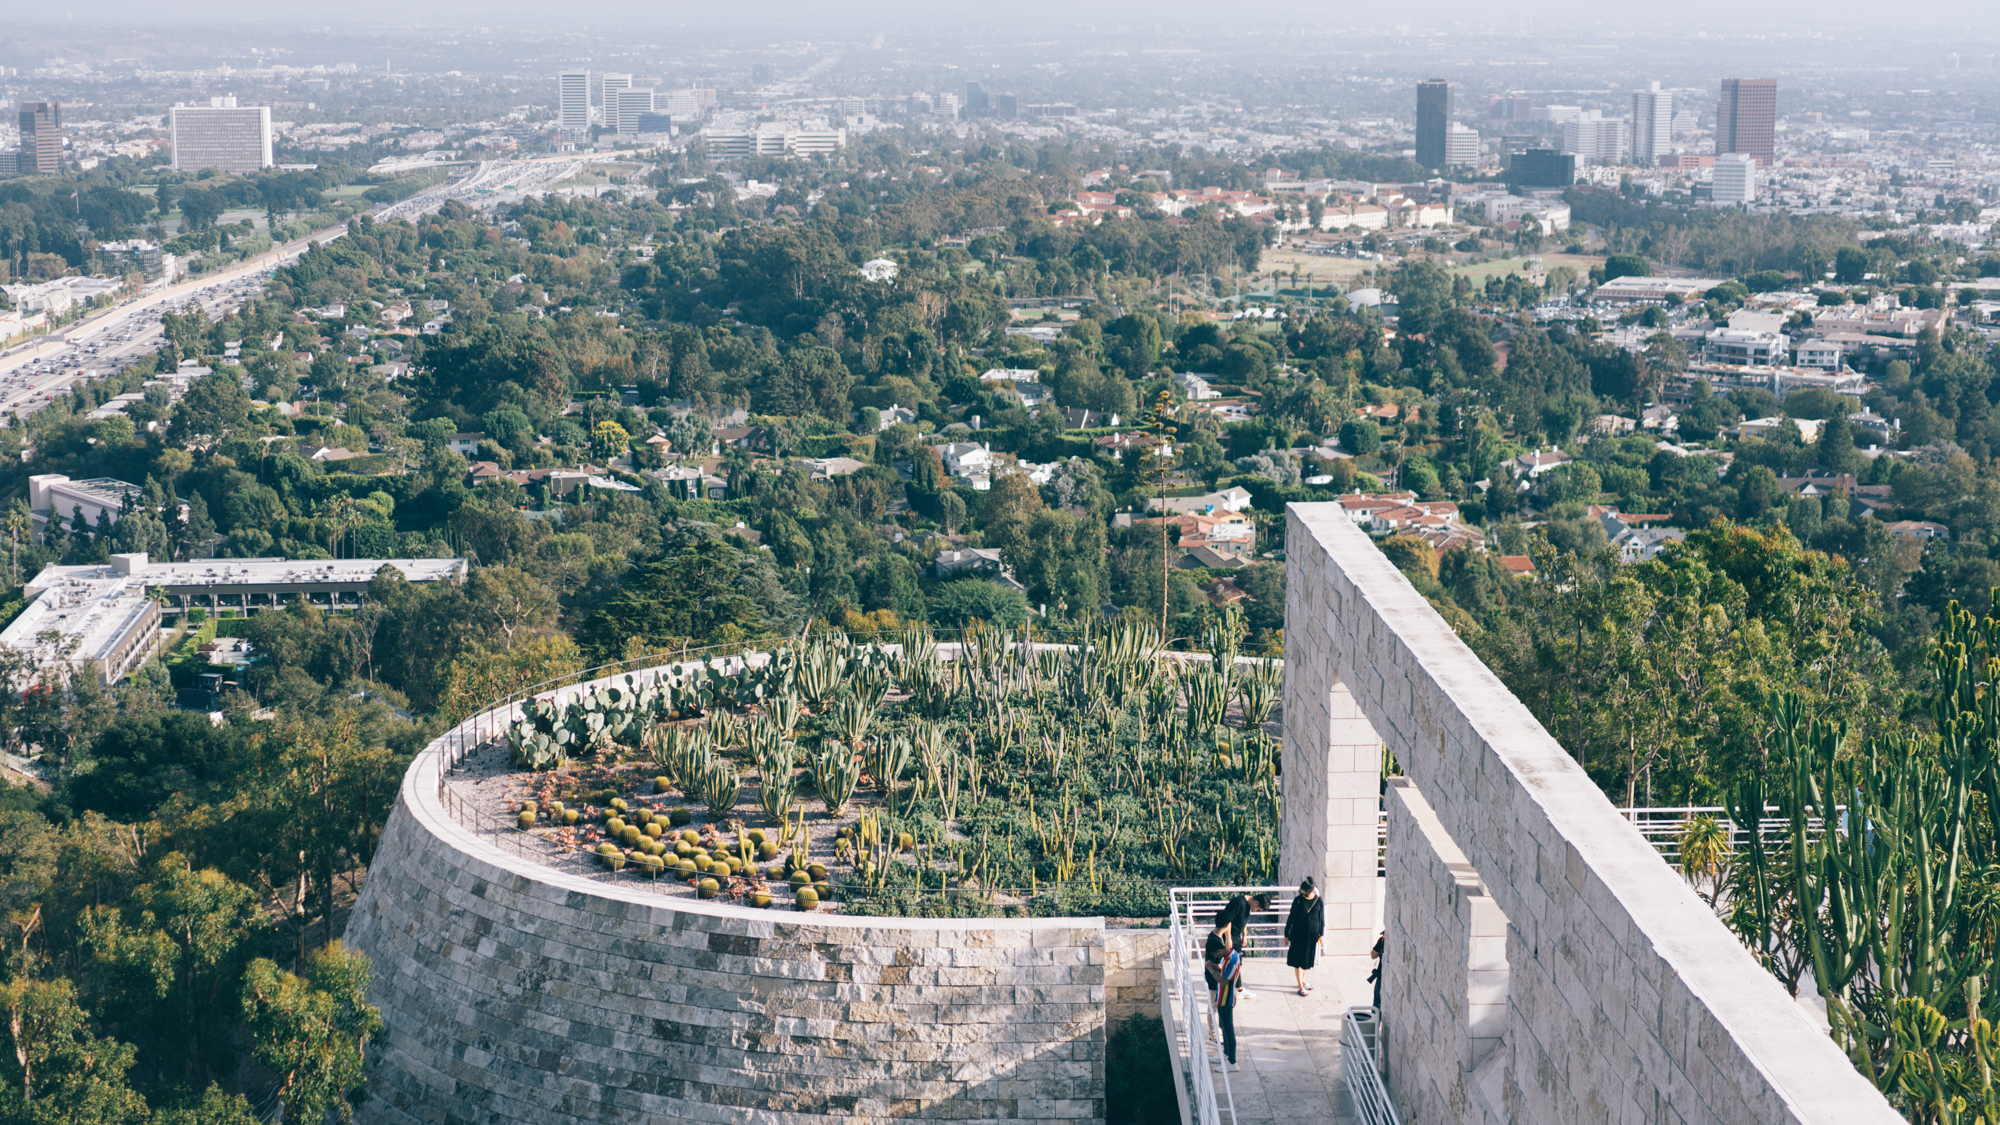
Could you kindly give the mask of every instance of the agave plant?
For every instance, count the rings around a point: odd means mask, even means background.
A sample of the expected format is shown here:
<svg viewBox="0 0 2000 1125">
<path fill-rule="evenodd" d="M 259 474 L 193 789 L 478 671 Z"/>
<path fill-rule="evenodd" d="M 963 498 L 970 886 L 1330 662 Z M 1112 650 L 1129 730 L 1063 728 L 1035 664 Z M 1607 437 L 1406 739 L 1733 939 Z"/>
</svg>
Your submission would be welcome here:
<svg viewBox="0 0 2000 1125">
<path fill-rule="evenodd" d="M 895 802 L 895 787 L 914 759 L 914 749 L 908 738 L 898 737 L 877 739 L 866 755 L 866 769 L 892 813 Z"/>
<path fill-rule="evenodd" d="M 1188 677 L 1186 687 L 1186 710 L 1190 729 L 1197 731 L 1209 731 L 1223 722 L 1229 696 L 1229 683 L 1225 676 L 1212 670 L 1203 669 L 1194 672 Z"/>
<path fill-rule="evenodd" d="M 1268 720 L 1279 699 L 1282 688 L 1282 675 L 1272 660 L 1266 659 L 1259 662 L 1251 673 L 1240 680 L 1238 691 L 1245 726 L 1252 729 L 1259 728 Z"/>
<path fill-rule="evenodd" d="M 800 655 L 794 679 L 799 693 L 806 705 L 817 710 L 833 697 L 841 686 L 846 671 L 847 659 L 834 643 L 823 637 L 816 637 Z"/>
<path fill-rule="evenodd" d="M 823 743 L 813 758 L 811 769 L 814 788 L 824 802 L 830 816 L 840 817 L 851 797 L 860 777 L 861 765 L 851 748 L 839 742 L 829 741 Z"/>
<path fill-rule="evenodd" d="M 783 738 L 789 739 L 794 737 L 802 712 L 799 698 L 796 694 L 786 691 L 770 697 L 764 704 L 765 715 Z"/>
<path fill-rule="evenodd" d="M 782 772 L 763 771 L 759 794 L 759 804 L 764 813 L 774 821 L 784 824 L 796 802 L 796 780 L 788 767 Z"/>
<path fill-rule="evenodd" d="M 875 708 L 862 698 L 850 695 L 841 698 L 834 703 L 828 714 L 831 727 L 836 736 L 854 752 L 859 752 L 875 713 Z"/>
<path fill-rule="evenodd" d="M 699 779 L 702 799 L 713 815 L 719 817 L 727 815 L 735 806 L 740 798 L 741 780 L 739 775 L 725 763 L 719 760 L 711 760 Z"/>
</svg>

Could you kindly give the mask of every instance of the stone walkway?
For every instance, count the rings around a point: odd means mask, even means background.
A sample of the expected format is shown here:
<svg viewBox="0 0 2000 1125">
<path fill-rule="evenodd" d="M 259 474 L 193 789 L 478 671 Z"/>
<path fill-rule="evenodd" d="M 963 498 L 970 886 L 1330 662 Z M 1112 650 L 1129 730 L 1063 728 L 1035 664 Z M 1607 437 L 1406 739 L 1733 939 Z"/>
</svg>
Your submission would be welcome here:
<svg viewBox="0 0 2000 1125">
<path fill-rule="evenodd" d="M 1296 995 L 1292 971 L 1279 959 L 1254 959 L 1245 964 L 1245 979 L 1253 994 L 1236 1007 L 1239 1070 L 1228 1075 L 1239 1125 L 1352 1125 L 1356 1120 L 1340 1074 L 1340 1023 L 1348 1005 L 1369 1003 L 1372 988 L 1365 982 L 1372 962 L 1364 957 L 1324 957 L 1308 977 L 1317 987 L 1304 999 Z M 1223 1125 L 1232 1125 L 1219 1080 L 1216 1095 Z"/>
</svg>

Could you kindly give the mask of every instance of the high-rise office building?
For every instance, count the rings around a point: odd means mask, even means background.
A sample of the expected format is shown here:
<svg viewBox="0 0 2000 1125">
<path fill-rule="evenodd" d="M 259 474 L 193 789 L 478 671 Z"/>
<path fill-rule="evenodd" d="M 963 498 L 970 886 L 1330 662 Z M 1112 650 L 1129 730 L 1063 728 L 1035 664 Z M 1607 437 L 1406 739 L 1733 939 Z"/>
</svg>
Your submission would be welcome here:
<svg viewBox="0 0 2000 1125">
<path fill-rule="evenodd" d="M 1016 118 L 1018 112 L 1018 102 L 1017 95 L 1008 93 L 991 94 L 993 116 L 1008 119 Z"/>
<path fill-rule="evenodd" d="M 1622 119 L 1602 117 L 1597 110 L 1583 112 L 1563 125 L 1563 151 L 1590 163 L 1612 165 L 1623 163 L 1625 158 L 1626 124 Z"/>
<path fill-rule="evenodd" d="M 557 123 L 560 132 L 580 136 L 589 132 L 590 111 L 589 71 L 585 69 L 566 70 L 559 72 L 559 103 Z"/>
<path fill-rule="evenodd" d="M 1426 169 L 1439 169 L 1446 166 L 1448 156 L 1447 145 L 1448 124 L 1451 116 L 1451 84 L 1445 79 L 1434 79 L 1418 83 L 1415 138 L 1415 160 Z"/>
<path fill-rule="evenodd" d="M 212 167 L 233 174 L 248 174 L 273 165 L 270 107 L 238 107 L 234 97 L 212 97 L 207 105 L 174 105 L 168 114 L 174 169 L 193 171 Z"/>
<path fill-rule="evenodd" d="M 1509 183 L 1528 188 L 1567 187 L 1575 183 L 1576 156 L 1547 148 L 1532 148 L 1511 156 L 1505 180 Z"/>
<path fill-rule="evenodd" d="M 991 107 L 989 96 L 980 83 L 972 81 L 967 81 L 963 104 L 964 114 L 968 117 L 982 117 L 990 115 Z"/>
<path fill-rule="evenodd" d="M 19 116 L 21 138 L 17 170 L 20 175 L 55 174 L 61 171 L 63 149 L 60 116 L 60 102 L 21 102 Z"/>
<path fill-rule="evenodd" d="M 1632 98 L 1630 155 L 1634 163 L 1651 167 L 1670 150 L 1673 133 L 1673 109 L 1671 92 L 1661 90 L 1658 81 L 1650 82 L 1648 89 L 1634 92 Z"/>
<path fill-rule="evenodd" d="M 1711 183 L 1712 200 L 1719 204 L 1746 204 L 1754 201 L 1757 194 L 1756 178 L 1757 168 L 1754 156 L 1748 153 L 1723 153 L 1716 156 Z"/>
<path fill-rule="evenodd" d="M 604 73 L 601 77 L 601 91 L 599 102 L 601 109 L 599 120 L 606 131 L 616 131 L 616 126 L 614 107 L 618 92 L 632 88 L 632 75 L 628 73 Z"/>
<path fill-rule="evenodd" d="M 622 135 L 634 135 L 640 132 L 640 118 L 655 113 L 655 90 L 648 88 L 623 88 L 619 89 L 607 89 L 605 93 L 604 126 Z"/>
<path fill-rule="evenodd" d="M 1769 167 L 1775 159 L 1774 142 L 1777 102 L 1777 81 L 1773 79 L 1732 79 L 1723 79 L 1718 106 L 1715 149 L 1717 153 L 1745 153 L 1755 158 L 1759 166 Z"/>
<path fill-rule="evenodd" d="M 1523 95 L 1490 95 L 1487 100 L 1488 116 L 1491 120 L 1505 122 L 1525 122 L 1531 119 L 1533 108 L 1531 98 Z"/>
<path fill-rule="evenodd" d="M 1451 122 L 1447 130 L 1446 158 L 1442 167 L 1477 170 L 1480 158 L 1480 135 L 1477 130 L 1458 122 Z"/>
</svg>

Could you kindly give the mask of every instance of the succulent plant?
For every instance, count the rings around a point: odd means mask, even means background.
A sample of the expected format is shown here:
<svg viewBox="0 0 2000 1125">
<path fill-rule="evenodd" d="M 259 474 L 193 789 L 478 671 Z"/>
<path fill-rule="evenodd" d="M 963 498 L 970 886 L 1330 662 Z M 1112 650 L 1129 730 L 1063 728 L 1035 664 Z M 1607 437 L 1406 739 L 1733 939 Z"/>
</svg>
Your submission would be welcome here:
<svg viewBox="0 0 2000 1125">
<path fill-rule="evenodd" d="M 650 878 L 657 878 L 664 871 L 664 863 L 659 857 L 651 855 L 642 855 L 635 858 L 636 869 Z"/>
<path fill-rule="evenodd" d="M 700 841 L 700 835 L 697 831 L 690 829 L 686 829 L 681 832 L 681 839 L 691 845 L 698 845 Z"/>
<path fill-rule="evenodd" d="M 720 891 L 720 885 L 715 878 L 706 878 L 701 880 L 697 886 L 698 896 L 704 899 L 714 899 Z"/>
<path fill-rule="evenodd" d="M 600 853 L 604 864 L 608 869 L 614 872 L 621 870 L 625 866 L 626 858 L 624 854 L 615 850 L 607 853 Z"/>
<path fill-rule="evenodd" d="M 777 857 L 781 850 L 775 841 L 765 840 L 758 844 L 757 851 L 758 858 L 765 861 L 771 860 Z"/>
<path fill-rule="evenodd" d="M 537 813 L 540 811 L 537 803 L 532 801 L 524 803 L 520 811 L 531 813 Z"/>
<path fill-rule="evenodd" d="M 810 882 L 810 878 L 806 872 L 794 870 L 789 874 L 788 879 L 792 886 L 797 887 L 804 887 Z"/>
<path fill-rule="evenodd" d="M 816 891 L 809 887 L 802 887 L 796 892 L 795 901 L 797 908 L 801 911 L 812 911 L 819 905 L 820 897 Z"/>
<path fill-rule="evenodd" d="M 677 827 L 684 826 L 690 823 L 692 819 L 692 813 L 687 808 L 677 807 L 670 811 L 669 818 L 670 825 Z"/>
<path fill-rule="evenodd" d="M 644 829 L 645 834 L 650 837 L 657 840 L 664 835 L 664 829 L 660 821 L 654 821 L 647 824 Z"/>
<path fill-rule="evenodd" d="M 614 815 L 607 818 L 605 824 L 606 833 L 613 836 L 619 835 L 628 824 L 623 818 Z"/>
<path fill-rule="evenodd" d="M 558 813 L 564 811 L 566 807 L 564 802 L 560 800 L 552 800 L 550 803 L 550 810 Z"/>
<path fill-rule="evenodd" d="M 807 871 L 813 881 L 823 881 L 826 877 L 827 871 L 823 864 L 817 863 L 813 863 L 808 866 Z"/>
<path fill-rule="evenodd" d="M 563 809 L 561 815 L 562 823 L 567 826 L 573 826 L 577 824 L 580 818 L 578 810 L 572 809 Z"/>
<path fill-rule="evenodd" d="M 760 829 L 751 829 L 747 834 L 748 838 L 752 844 L 761 846 L 766 840 L 765 833 Z"/>
<path fill-rule="evenodd" d="M 628 803 L 622 798 L 614 797 L 608 801 L 609 807 L 622 813 L 628 810 Z"/>
<path fill-rule="evenodd" d="M 733 856 L 725 861 L 731 875 L 740 875 L 745 868 L 745 865 L 741 859 Z"/>
<path fill-rule="evenodd" d="M 648 840 L 643 845 L 644 849 L 648 855 L 656 856 L 660 856 L 664 854 L 666 850 L 663 844 L 655 840 Z"/>
<path fill-rule="evenodd" d="M 658 793 L 666 793 L 672 789 L 672 780 L 664 776 L 656 776 L 653 780 Z"/>
<path fill-rule="evenodd" d="M 531 810 L 524 809 L 517 817 L 517 824 L 520 829 L 525 830 L 531 829 L 536 824 L 536 814 Z"/>
<path fill-rule="evenodd" d="M 751 904 L 756 907 L 761 908 L 768 908 L 771 904 L 773 900 L 772 895 L 767 892 L 760 891 L 751 894 Z"/>
<path fill-rule="evenodd" d="M 915 846 L 915 837 L 911 834 L 906 832 L 901 834 L 897 838 L 897 845 L 899 850 L 906 853 L 913 851 Z"/>
<path fill-rule="evenodd" d="M 847 745 L 834 741 L 827 741 L 813 758 L 811 770 L 814 788 L 825 803 L 830 816 L 839 816 L 851 797 L 860 775 L 860 762 Z"/>
<path fill-rule="evenodd" d="M 685 859 L 681 859 L 675 866 L 676 872 L 683 877 L 691 877 L 696 874 L 696 866 L 691 860 Z"/>
<path fill-rule="evenodd" d="M 618 833 L 619 840 L 628 847 L 635 845 L 639 842 L 643 835 L 637 826 L 631 825 L 626 825 Z"/>
</svg>

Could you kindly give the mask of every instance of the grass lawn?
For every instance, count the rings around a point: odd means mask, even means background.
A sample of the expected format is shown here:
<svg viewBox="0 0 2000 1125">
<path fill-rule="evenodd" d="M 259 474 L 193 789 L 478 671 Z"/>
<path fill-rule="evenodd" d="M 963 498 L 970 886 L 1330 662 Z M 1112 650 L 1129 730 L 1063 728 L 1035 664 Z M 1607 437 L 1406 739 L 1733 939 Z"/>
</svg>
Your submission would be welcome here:
<svg viewBox="0 0 2000 1125">
<path fill-rule="evenodd" d="M 1521 273 L 1528 257 L 1540 256 L 1541 262 L 1527 272 L 1545 271 L 1563 265 L 1570 266 L 1580 277 L 1587 276 L 1591 268 L 1603 262 L 1604 257 L 1593 255 L 1574 255 L 1558 252 L 1536 255 L 1525 255 L 1506 260 L 1496 260 L 1448 267 L 1448 272 L 1467 276 L 1473 283 L 1483 285 L 1487 278 L 1512 273 Z"/>
</svg>

